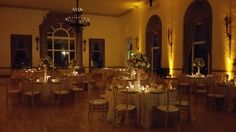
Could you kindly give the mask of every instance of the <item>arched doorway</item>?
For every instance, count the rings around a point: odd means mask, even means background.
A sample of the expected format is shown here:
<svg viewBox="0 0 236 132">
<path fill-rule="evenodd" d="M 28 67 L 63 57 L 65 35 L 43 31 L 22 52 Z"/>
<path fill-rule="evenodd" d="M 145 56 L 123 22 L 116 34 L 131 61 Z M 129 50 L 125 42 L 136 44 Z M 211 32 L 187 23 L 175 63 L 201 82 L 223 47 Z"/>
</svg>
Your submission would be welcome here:
<svg viewBox="0 0 236 132">
<path fill-rule="evenodd" d="M 151 66 L 152 73 L 153 72 L 159 73 L 161 70 L 161 63 L 162 45 L 162 24 L 159 16 L 155 15 L 153 15 L 149 20 L 147 24 L 146 31 L 146 54 L 150 62 Z"/>
<path fill-rule="evenodd" d="M 196 58 L 201 58 L 205 61 L 205 66 L 201 68 L 201 73 L 204 74 L 209 74 L 211 71 L 212 46 L 212 10 L 210 5 L 207 0 L 194 0 L 188 8 L 186 14 L 185 13 L 184 28 L 184 39 L 183 68 L 183 72 L 186 74 L 196 73 L 197 68 L 193 66 L 193 63 Z"/>
</svg>

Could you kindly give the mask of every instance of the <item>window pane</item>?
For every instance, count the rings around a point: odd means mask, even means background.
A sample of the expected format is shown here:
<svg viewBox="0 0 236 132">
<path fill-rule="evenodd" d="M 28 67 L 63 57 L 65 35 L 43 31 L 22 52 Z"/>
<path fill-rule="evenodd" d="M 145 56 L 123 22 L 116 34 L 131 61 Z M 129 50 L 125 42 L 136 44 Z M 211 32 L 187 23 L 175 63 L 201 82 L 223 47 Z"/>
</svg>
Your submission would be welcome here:
<svg viewBox="0 0 236 132">
<path fill-rule="evenodd" d="M 56 51 L 54 55 L 55 55 L 55 59 L 54 57 L 55 60 L 54 65 L 57 67 L 67 67 L 68 65 L 68 52 L 66 51 Z"/>
<path fill-rule="evenodd" d="M 75 34 L 73 29 L 71 27 L 69 31 L 68 31 L 70 35 L 70 37 L 75 37 Z"/>
<path fill-rule="evenodd" d="M 195 34 L 194 39 L 195 43 L 197 41 L 204 41 L 205 39 L 205 34 L 203 24 L 198 24 L 200 25 L 196 25 L 195 28 Z"/>
<path fill-rule="evenodd" d="M 70 50 L 75 50 L 75 47 L 74 40 L 71 40 L 70 43 Z"/>
<path fill-rule="evenodd" d="M 153 70 L 153 72 L 158 72 L 158 68 L 160 67 L 160 63 L 159 65 L 160 61 L 159 59 L 160 57 L 159 53 L 160 55 L 160 51 L 157 49 L 153 49 L 153 56 L 152 61 L 153 65 L 152 63 L 153 68 L 152 66 Z"/>
<path fill-rule="evenodd" d="M 67 40 L 59 39 L 55 39 L 54 45 L 54 49 L 68 49 L 68 41 Z"/>
<path fill-rule="evenodd" d="M 159 39 L 158 35 L 156 33 L 153 37 L 153 47 L 158 47 Z"/>
<path fill-rule="evenodd" d="M 55 32 L 54 36 L 61 37 L 68 37 L 67 31 L 66 33 L 64 30 L 59 30 Z"/>
<path fill-rule="evenodd" d="M 47 44 L 47 49 L 52 49 L 52 41 L 53 40 L 49 39 L 47 41 L 48 46 Z"/>
</svg>

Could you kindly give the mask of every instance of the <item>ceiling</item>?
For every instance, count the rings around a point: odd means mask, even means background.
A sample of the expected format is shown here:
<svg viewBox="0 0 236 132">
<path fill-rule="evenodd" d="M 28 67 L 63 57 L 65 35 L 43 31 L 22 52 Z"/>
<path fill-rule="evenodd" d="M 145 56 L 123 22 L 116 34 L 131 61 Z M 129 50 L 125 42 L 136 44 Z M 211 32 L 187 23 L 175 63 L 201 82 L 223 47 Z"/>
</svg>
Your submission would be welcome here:
<svg viewBox="0 0 236 132">
<path fill-rule="evenodd" d="M 90 14 L 108 15 L 113 16 L 120 16 L 131 10 L 136 6 L 140 5 L 141 4 L 147 3 L 148 0 L 79 0 L 79 7 L 83 8 L 85 13 Z M 76 3 L 76 0 L 0 0 L 0 6 L 9 7 L 27 8 L 32 9 L 37 9 L 55 11 L 67 12 L 71 12 L 73 7 L 75 7 Z"/>
</svg>

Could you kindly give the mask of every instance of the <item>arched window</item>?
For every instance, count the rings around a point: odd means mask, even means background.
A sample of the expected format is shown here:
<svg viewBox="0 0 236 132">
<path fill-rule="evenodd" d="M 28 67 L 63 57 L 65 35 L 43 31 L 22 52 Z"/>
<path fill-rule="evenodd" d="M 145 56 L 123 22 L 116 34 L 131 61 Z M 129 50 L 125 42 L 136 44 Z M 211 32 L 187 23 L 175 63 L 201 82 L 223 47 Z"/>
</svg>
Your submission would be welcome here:
<svg viewBox="0 0 236 132">
<path fill-rule="evenodd" d="M 149 59 L 149 60 L 151 64 L 151 70 L 154 72 L 158 72 L 158 74 L 161 70 L 161 64 L 162 44 L 162 24 L 160 19 L 157 15 L 153 15 L 149 20 L 147 25 L 146 32 L 146 54 Z"/>
<path fill-rule="evenodd" d="M 63 68 L 67 68 L 68 66 L 68 64 L 71 60 L 76 59 L 76 39 L 75 34 L 73 29 L 67 25 L 62 23 L 58 23 L 50 27 L 50 29 L 47 33 L 47 55 L 51 57 L 53 61 L 53 65 L 56 67 Z"/>
<path fill-rule="evenodd" d="M 68 13 L 50 12 L 44 17 L 44 18 L 42 23 L 39 25 L 39 29 L 40 37 L 39 35 L 40 49 L 40 57 L 49 56 L 53 59 L 54 65 L 55 67 L 60 68 L 67 68 L 68 64 L 72 59 L 76 59 L 76 60 L 80 66 L 81 67 L 83 67 L 82 54 L 83 53 L 82 48 L 82 36 L 83 32 L 75 33 L 73 29 L 69 26 L 64 23 L 65 19 L 65 17 L 72 15 Z"/>
<path fill-rule="evenodd" d="M 208 0 L 194 0 L 188 8 L 186 14 L 185 13 L 184 28 L 184 46 L 183 67 L 184 73 L 189 73 L 187 74 L 196 73 L 197 69 L 198 68 L 194 67 L 193 63 L 196 58 L 201 58 L 205 61 L 205 66 L 201 68 L 201 73 L 206 74 L 210 73 L 211 71 L 212 41 L 212 10 L 210 4 L 206 1 Z"/>
</svg>

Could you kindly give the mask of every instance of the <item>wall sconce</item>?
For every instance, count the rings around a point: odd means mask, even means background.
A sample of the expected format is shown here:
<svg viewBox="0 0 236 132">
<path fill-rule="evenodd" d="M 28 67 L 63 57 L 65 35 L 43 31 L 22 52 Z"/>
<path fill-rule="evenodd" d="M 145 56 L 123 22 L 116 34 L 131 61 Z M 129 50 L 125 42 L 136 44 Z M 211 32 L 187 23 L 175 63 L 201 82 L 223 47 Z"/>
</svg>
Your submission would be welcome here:
<svg viewBox="0 0 236 132">
<path fill-rule="evenodd" d="M 85 38 L 83 41 L 83 50 L 85 53 L 86 49 L 86 44 L 87 42 Z"/>
<path fill-rule="evenodd" d="M 37 37 L 35 38 L 36 44 L 36 50 L 38 50 L 39 46 L 39 40 L 40 42 L 39 37 Z"/>
<path fill-rule="evenodd" d="M 171 54 L 172 52 L 172 28 L 168 28 L 168 42 L 171 48 Z"/>
<path fill-rule="evenodd" d="M 231 39 L 232 35 L 231 37 L 232 33 L 231 35 L 231 29 L 232 21 L 231 16 L 230 16 L 227 14 L 224 19 L 225 30 L 226 36 L 229 38 L 227 39 Z"/>
<path fill-rule="evenodd" d="M 153 1 L 154 0 L 149 0 L 149 4 L 151 8 L 152 7 Z"/>
<path fill-rule="evenodd" d="M 139 50 L 139 39 L 136 35 L 135 40 L 137 49 Z"/>
<path fill-rule="evenodd" d="M 229 53 L 231 57 L 231 45 L 232 31 L 232 20 L 231 16 L 230 16 L 227 14 L 224 19 L 225 31 L 225 33 L 229 41 Z"/>
</svg>

